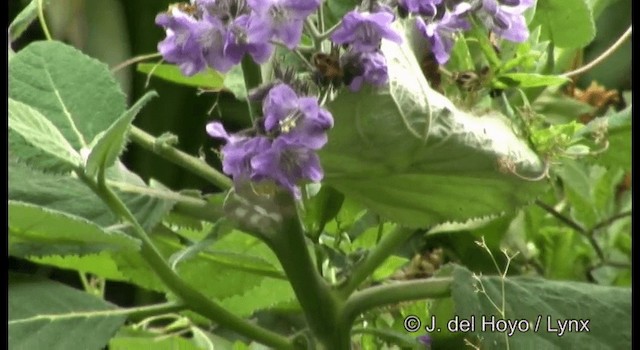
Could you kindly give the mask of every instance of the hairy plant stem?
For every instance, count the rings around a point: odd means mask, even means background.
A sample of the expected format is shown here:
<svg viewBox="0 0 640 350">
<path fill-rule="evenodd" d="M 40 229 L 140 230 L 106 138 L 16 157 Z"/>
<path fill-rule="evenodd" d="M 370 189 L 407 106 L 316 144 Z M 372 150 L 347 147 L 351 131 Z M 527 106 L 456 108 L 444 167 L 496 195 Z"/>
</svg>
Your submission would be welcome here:
<svg viewBox="0 0 640 350">
<path fill-rule="evenodd" d="M 232 187 L 232 181 L 226 176 L 203 161 L 186 153 L 181 151 L 176 148 L 166 144 L 159 144 L 157 139 L 139 128 L 132 126 L 130 130 L 130 134 L 131 140 L 146 149 L 184 168 L 194 174 L 208 181 L 221 189 L 228 189 Z"/>
<path fill-rule="evenodd" d="M 448 277 L 442 278 L 437 278 L 432 278 L 393 283 L 379 286 L 371 287 L 355 293 L 349 297 L 345 305 L 344 314 L 350 325 L 358 314 L 375 307 L 407 301 L 434 298 L 440 298 L 449 297 L 451 289 L 452 278 Z"/>
<path fill-rule="evenodd" d="M 340 293 L 344 299 L 346 298 L 358 288 L 362 282 L 368 278 L 378 266 L 384 262 L 391 254 L 415 232 L 416 230 L 402 227 L 398 227 L 392 232 L 385 235 L 371 252 L 367 256 L 363 262 L 355 267 L 345 284 L 339 289 Z"/>
<path fill-rule="evenodd" d="M 126 60 L 116 65 L 110 69 L 111 73 L 115 73 L 124 68 L 132 64 L 155 58 L 160 58 L 163 56 L 159 53 L 157 52 L 155 53 L 143 55 L 139 55 L 132 58 Z"/>
<path fill-rule="evenodd" d="M 293 349 L 291 342 L 285 337 L 253 324 L 231 313 L 214 301 L 210 300 L 185 282 L 172 270 L 143 228 L 127 207 L 107 185 L 102 171 L 99 175 L 97 183 L 85 175 L 82 171 L 77 171 L 78 175 L 102 200 L 112 211 L 122 219 L 131 224 L 135 235 L 141 242 L 140 254 L 151 269 L 160 279 L 170 291 L 174 294 L 192 310 L 225 327 L 270 346 L 280 349 Z"/>
<path fill-rule="evenodd" d="M 599 244 L 593 236 L 592 232 L 586 229 L 572 219 L 555 210 L 554 208 L 545 203 L 540 200 L 536 200 L 535 204 L 546 211 L 557 219 L 561 221 L 573 229 L 581 235 L 585 237 L 593 248 L 596 254 L 601 261 L 606 261 L 605 255 L 602 249 Z"/>
<path fill-rule="evenodd" d="M 44 7 L 43 0 L 38 0 L 37 3 L 37 9 L 39 22 L 44 34 L 46 39 L 49 41 L 53 40 L 45 20 L 44 15 Z"/>
<path fill-rule="evenodd" d="M 568 78 L 572 78 L 577 76 L 591 69 L 603 61 L 619 48 L 621 47 L 623 43 L 631 37 L 632 27 L 630 26 L 621 36 L 621 37 L 604 52 L 595 59 L 587 64 L 575 70 L 560 75 Z"/>
<path fill-rule="evenodd" d="M 262 74 L 260 66 L 254 62 L 252 58 L 248 55 L 245 55 L 241 63 L 247 96 L 247 104 L 252 124 L 259 115 L 260 111 L 259 104 L 250 100 L 248 96 L 249 96 L 249 91 L 257 87 L 262 84 Z"/>
<path fill-rule="evenodd" d="M 171 301 L 169 302 L 146 306 L 125 309 L 128 319 L 135 321 L 143 319 L 149 317 L 177 312 L 179 312 L 187 308 L 187 306 L 184 302 L 180 301 Z"/>
<path fill-rule="evenodd" d="M 318 272 L 307 248 L 303 230 L 296 214 L 284 218 L 282 230 L 276 234 L 268 235 L 260 235 L 274 252 L 278 258 L 291 284 L 304 313 L 310 329 L 325 349 L 340 350 L 350 350 L 350 342 L 349 329 L 342 326 L 342 301 Z"/>
</svg>

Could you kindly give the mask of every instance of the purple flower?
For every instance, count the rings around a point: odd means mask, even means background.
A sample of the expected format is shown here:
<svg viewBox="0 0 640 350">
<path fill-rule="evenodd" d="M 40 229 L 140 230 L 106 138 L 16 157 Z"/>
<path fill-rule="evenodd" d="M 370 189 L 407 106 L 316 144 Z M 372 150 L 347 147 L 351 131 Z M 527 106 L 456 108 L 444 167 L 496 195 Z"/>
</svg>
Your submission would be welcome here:
<svg viewBox="0 0 640 350">
<path fill-rule="evenodd" d="M 251 159 L 258 154 L 269 149 L 271 145 L 271 141 L 267 138 L 261 136 L 253 137 L 233 135 L 228 134 L 221 123 L 217 122 L 213 122 L 206 125 L 207 132 L 211 137 L 224 139 L 226 142 L 222 149 L 222 158 L 223 172 L 231 176 L 236 181 L 249 179 L 253 177 L 253 170 L 251 166 Z"/>
<path fill-rule="evenodd" d="M 294 48 L 299 44 L 302 34 L 304 19 L 318 8 L 320 4 L 320 0 L 248 0 L 248 4 L 253 10 L 248 30 L 248 37 L 250 42 L 257 43 L 266 43 L 273 39 L 279 39 L 290 49 Z"/>
<path fill-rule="evenodd" d="M 231 25 L 230 25 L 224 47 L 224 53 L 232 59 L 236 64 L 240 62 L 245 54 L 245 53 L 249 53 L 256 63 L 263 63 L 267 61 L 273 52 L 273 45 L 267 42 L 249 43 L 247 37 L 247 33 L 250 19 L 248 15 L 241 15 L 235 19 Z"/>
<path fill-rule="evenodd" d="M 482 0 L 482 6 L 475 12 L 487 28 L 503 38 L 515 42 L 522 42 L 527 40 L 529 33 L 526 21 L 523 15 L 524 11 L 535 4 L 535 0 Z"/>
<path fill-rule="evenodd" d="M 471 6 L 466 3 L 461 3 L 452 11 L 447 11 L 439 21 L 427 23 L 420 16 L 416 20 L 416 24 L 419 31 L 430 41 L 432 50 L 438 63 L 443 64 L 449 60 L 451 51 L 453 47 L 454 43 L 453 37 L 458 31 L 470 29 L 470 24 L 463 17 Z"/>
<path fill-rule="evenodd" d="M 297 186 L 300 181 L 321 181 L 323 174 L 319 159 L 315 151 L 323 146 L 327 141 L 326 130 L 332 127 L 333 121 L 331 114 L 319 106 L 316 97 L 299 97 L 288 85 L 280 83 L 272 87 L 263 101 L 264 125 L 256 125 L 252 131 L 233 135 L 228 134 L 220 122 L 209 123 L 206 128 L 209 135 L 227 141 L 222 150 L 222 158 L 223 170 L 226 174 L 231 175 L 236 183 L 244 181 L 272 182 L 290 191 L 296 199 L 300 199 L 300 190 Z"/>
<path fill-rule="evenodd" d="M 279 84 L 271 88 L 263 103 L 263 112 L 265 120 L 264 125 L 267 132 L 277 132 L 280 139 L 285 139 L 289 142 L 315 150 L 320 149 L 327 141 L 326 130 L 332 127 L 333 121 L 331 114 L 323 108 L 319 107 L 316 97 L 298 97 L 292 88 L 285 84 Z"/>
<path fill-rule="evenodd" d="M 191 76 L 203 70 L 206 66 L 206 62 L 202 52 L 202 47 L 195 31 L 198 26 L 198 21 L 194 18 L 181 11 L 176 8 L 172 8 L 171 14 L 165 13 L 159 14 L 156 18 L 156 24 L 163 27 L 166 31 L 166 38 L 158 44 L 158 50 L 162 55 L 166 61 L 179 65 L 182 73 L 187 76 Z"/>
<path fill-rule="evenodd" d="M 349 88 L 353 93 L 360 90 L 364 82 L 368 83 L 375 86 L 384 86 L 388 81 L 388 74 L 386 60 L 384 56 L 380 51 L 368 52 L 363 52 L 349 51 L 342 56 L 344 66 L 354 67 L 349 71 L 355 71 L 357 75 L 353 78 L 349 84 Z"/>
<path fill-rule="evenodd" d="M 344 16 L 340 27 L 332 34 L 331 39 L 334 43 L 341 44 L 351 44 L 355 50 L 362 52 L 370 52 L 378 50 L 382 39 L 384 38 L 400 44 L 402 39 L 390 26 L 394 19 L 393 15 L 385 11 L 373 13 L 365 12 L 351 11 Z"/>
<path fill-rule="evenodd" d="M 427 335 L 418 336 L 417 338 L 418 342 L 426 346 L 425 348 L 429 349 L 432 343 L 432 339 L 429 334 L 425 334 Z"/>
<path fill-rule="evenodd" d="M 314 151 L 303 145 L 297 143 L 285 138 L 279 137 L 273 141 L 270 149 L 265 152 L 259 153 L 251 159 L 251 165 L 255 173 L 255 178 L 262 179 L 270 179 L 291 192 L 297 200 L 301 197 L 300 189 L 297 186 L 297 182 L 304 179 L 316 182 L 322 180 L 324 174 L 318 157 Z"/>
<path fill-rule="evenodd" d="M 408 12 L 424 16 L 432 17 L 436 15 L 437 10 L 436 6 L 440 4 L 444 0 L 400 0 L 399 5 Z"/>
<path fill-rule="evenodd" d="M 202 48 L 202 52 L 208 65 L 213 68 L 223 73 L 229 71 L 234 65 L 238 64 L 242 56 L 230 56 L 225 53 L 225 48 L 228 35 L 228 29 L 218 18 L 205 13 L 203 18 L 196 27 L 195 32 Z"/>
</svg>

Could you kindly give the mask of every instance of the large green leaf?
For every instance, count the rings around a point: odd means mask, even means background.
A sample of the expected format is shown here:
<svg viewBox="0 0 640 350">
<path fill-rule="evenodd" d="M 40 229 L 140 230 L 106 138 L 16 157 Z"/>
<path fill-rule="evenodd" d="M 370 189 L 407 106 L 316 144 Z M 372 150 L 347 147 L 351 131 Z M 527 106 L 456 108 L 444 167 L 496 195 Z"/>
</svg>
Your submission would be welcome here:
<svg viewBox="0 0 640 350">
<path fill-rule="evenodd" d="M 529 27 L 534 28 L 539 25 L 542 25 L 541 35 L 551 40 L 557 47 L 568 48 L 576 48 L 585 46 L 594 39 L 596 31 L 594 22 L 591 10 L 585 0 L 538 0 L 535 15 Z"/>
<path fill-rule="evenodd" d="M 106 250 L 137 250 L 140 242 L 118 231 L 108 231 L 85 219 L 49 209 L 26 203 L 9 200 L 9 250 L 11 255 L 16 256 L 59 254 L 83 254 L 96 253 Z"/>
<path fill-rule="evenodd" d="M 95 144 L 92 148 L 86 163 L 86 172 L 89 176 L 93 176 L 101 169 L 105 169 L 114 164 L 123 150 L 127 141 L 127 136 L 128 130 L 133 120 L 137 114 L 151 98 L 156 97 L 158 94 L 152 91 L 147 93 L 142 97 L 114 123 L 109 128 L 105 133 L 100 135 L 91 144 Z"/>
<path fill-rule="evenodd" d="M 137 65 L 137 70 L 140 72 L 150 74 L 153 76 L 175 83 L 183 85 L 209 89 L 217 91 L 223 88 L 224 75 L 212 69 L 208 69 L 204 72 L 199 73 L 189 77 L 185 76 L 176 65 L 166 64 L 154 64 L 142 63 Z"/>
<path fill-rule="evenodd" d="M 104 347 L 116 331 L 124 322 L 126 318 L 124 313 L 113 305 L 102 300 L 95 296 L 79 291 L 56 282 L 27 276 L 11 274 L 9 278 L 9 318 L 8 323 L 9 331 L 9 348 L 13 350 L 49 349 L 72 350 L 100 349 Z"/>
<path fill-rule="evenodd" d="M 492 316 L 496 321 L 501 319 L 494 306 L 484 293 L 477 291 L 483 288 L 496 306 L 502 305 L 502 278 L 494 276 L 484 276 L 474 278 L 471 272 L 461 267 L 456 267 L 453 272 L 452 296 L 455 303 L 455 313 L 459 319 L 472 320 L 475 327 L 473 333 L 481 337 L 482 348 L 504 349 L 508 340 L 511 349 L 629 349 L 631 345 L 631 288 L 609 287 L 576 282 L 550 281 L 538 278 L 520 277 L 508 278 L 504 279 L 504 291 L 505 319 L 513 323 L 518 322 L 524 331 L 515 331 L 512 336 L 507 337 L 508 332 L 491 331 L 489 326 Z M 573 328 L 561 335 L 558 322 L 568 322 L 564 324 Z M 586 321 L 588 329 L 581 328 Z M 483 331 L 483 319 L 486 325 Z"/>
<path fill-rule="evenodd" d="M 8 195 L 9 199 L 38 205 L 84 218 L 104 227 L 119 224 L 119 220 L 97 196 L 78 179 L 67 175 L 56 175 L 44 173 L 11 159 L 9 163 L 9 181 Z M 118 194 L 147 231 L 152 228 L 172 209 L 174 201 L 164 197 L 155 195 L 154 192 L 168 192 L 164 190 L 151 191 L 142 179 L 131 173 L 119 163 L 107 172 L 107 178 Z"/>
<path fill-rule="evenodd" d="M 400 45 L 383 40 L 382 48 L 388 63 L 389 87 L 380 89 L 366 88 L 355 94 L 344 90 L 328 106 L 335 119 L 335 127 L 330 131 L 328 145 L 320 152 L 326 183 L 367 206 L 381 216 L 409 226 L 426 226 L 453 220 L 457 221 L 511 210 L 523 204 L 541 191 L 544 183 L 526 181 L 508 172 L 499 172 L 500 164 L 504 162 L 510 163 L 520 175 L 532 177 L 542 173 L 541 161 L 525 142 L 515 135 L 506 118 L 495 112 L 479 114 L 464 112 L 443 96 L 429 87 L 415 58 L 406 44 Z"/>
<path fill-rule="evenodd" d="M 19 134 L 29 143 L 33 146 L 50 155 L 65 166 L 74 167 L 78 167 L 82 162 L 80 155 L 69 143 L 55 126 L 38 111 L 25 104 L 10 98 L 8 102 L 9 106 L 9 128 Z"/>
<path fill-rule="evenodd" d="M 33 42 L 15 55 L 9 68 L 9 97 L 29 105 L 38 110 L 57 127 L 76 150 L 86 147 L 93 138 L 108 128 L 125 110 L 125 97 L 105 64 L 89 57 L 72 47 L 57 41 Z M 87 88 L 87 84 L 91 84 L 91 88 Z"/>
</svg>

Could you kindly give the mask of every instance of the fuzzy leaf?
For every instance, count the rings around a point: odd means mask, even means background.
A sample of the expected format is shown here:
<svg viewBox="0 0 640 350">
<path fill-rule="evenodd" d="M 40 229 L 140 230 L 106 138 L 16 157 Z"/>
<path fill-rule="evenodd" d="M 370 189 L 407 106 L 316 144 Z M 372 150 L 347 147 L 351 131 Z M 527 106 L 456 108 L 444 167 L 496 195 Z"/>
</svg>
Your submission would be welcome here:
<svg viewBox="0 0 640 350">
<path fill-rule="evenodd" d="M 10 98 L 8 102 L 9 106 L 9 128 L 23 137 L 28 143 L 53 157 L 65 166 L 76 167 L 81 164 L 81 157 L 73 148 L 60 132 L 54 125 L 35 109 L 25 104 Z"/>
<path fill-rule="evenodd" d="M 453 274 L 452 295 L 455 306 L 455 314 L 461 319 L 470 320 L 474 315 L 475 334 L 481 336 L 481 346 L 499 349 L 506 347 L 505 340 L 514 349 L 627 349 L 631 347 L 631 289 L 575 282 L 553 281 L 528 277 L 506 277 L 502 290 L 502 279 L 496 276 L 482 276 L 474 278 L 471 272 L 461 267 L 455 267 Z M 493 315 L 495 321 L 501 319 L 493 305 L 501 305 L 503 289 L 505 300 L 505 318 L 513 323 L 522 320 L 522 328 L 526 322 L 530 330 L 524 332 L 516 330 L 512 336 L 486 327 L 482 332 L 482 318 L 489 321 Z M 558 322 L 565 322 L 565 326 L 571 324 L 572 329 L 560 335 Z M 581 327 L 582 323 L 577 320 L 588 321 L 588 331 Z M 487 294 L 476 291 L 483 287 Z M 534 328 L 538 322 L 537 332 Z"/>
<path fill-rule="evenodd" d="M 288 281 L 269 279 L 262 279 L 260 284 L 254 287 L 245 291 L 244 293 L 221 300 L 221 304 L 226 308 L 235 314 L 241 317 L 251 316 L 256 311 L 267 309 L 283 303 L 295 301 L 295 296 L 292 287 Z"/>
<path fill-rule="evenodd" d="M 158 94 L 152 91 L 147 93 L 142 97 L 114 123 L 109 128 L 106 132 L 95 138 L 98 138 L 91 143 L 96 145 L 92 149 L 88 157 L 85 171 L 91 177 L 95 176 L 100 168 L 105 169 L 114 164 L 123 150 L 127 141 L 127 136 L 128 130 L 133 120 L 137 114 L 151 98 L 156 97 Z"/>
<path fill-rule="evenodd" d="M 501 163 L 509 162 L 521 176 L 535 177 L 542 172 L 542 162 L 526 143 L 516 136 L 506 118 L 495 112 L 479 115 L 461 111 L 450 101 L 429 87 L 415 58 L 407 46 L 383 41 L 382 50 L 387 60 L 390 80 L 388 88 L 366 88 L 355 94 L 344 90 L 328 106 L 336 121 L 335 127 L 329 132 L 329 143 L 320 153 L 326 182 L 383 217 L 408 226 L 427 226 L 448 221 L 458 221 L 512 210 L 533 199 L 544 187 L 543 183 L 523 180 L 512 173 L 499 171 Z"/>
<path fill-rule="evenodd" d="M 47 174 L 10 159 L 9 166 L 9 176 L 8 199 L 29 203 L 81 217 L 103 227 L 119 224 L 120 222 L 93 192 L 78 179 L 67 175 L 59 175 Z M 129 172 L 122 164 L 118 163 L 107 172 L 107 178 L 117 193 L 145 229 L 149 230 L 159 223 L 162 219 L 171 209 L 175 202 L 166 197 L 156 196 L 138 176 Z"/>
<path fill-rule="evenodd" d="M 106 250 L 138 250 L 140 242 L 120 232 L 114 231 L 108 231 L 82 218 L 26 203 L 9 200 L 9 253 L 14 256 L 84 254 L 96 253 Z"/>
<path fill-rule="evenodd" d="M 584 47 L 594 39 L 596 31 L 594 22 L 591 10 L 585 0 L 538 0 L 534 17 L 529 26 L 531 28 L 541 25 L 541 35 L 551 40 L 557 47 L 566 48 L 575 48 Z"/>
<path fill-rule="evenodd" d="M 111 304 L 95 296 L 77 290 L 56 282 L 24 275 L 9 274 L 9 299 L 8 341 L 10 349 L 21 350 L 37 349 L 70 350 L 100 349 L 106 346 L 109 340 L 119 327 L 123 325 L 126 319 L 126 314 Z"/>
<path fill-rule="evenodd" d="M 36 109 L 52 122 L 75 149 L 85 148 L 94 137 L 108 128 L 125 110 L 125 97 L 105 64 L 89 57 L 72 47 L 57 41 L 33 42 L 15 55 L 9 68 L 9 97 L 29 105 Z M 91 88 L 85 86 L 90 82 Z"/>
<path fill-rule="evenodd" d="M 56 267 L 62 269 L 67 269 L 79 271 L 92 274 L 106 279 L 120 281 L 127 281 L 126 277 L 118 270 L 118 267 L 108 251 L 103 251 L 96 254 L 78 255 L 68 255 L 64 256 L 58 255 L 54 255 L 39 257 L 32 256 L 27 258 L 32 262 Z"/>
</svg>

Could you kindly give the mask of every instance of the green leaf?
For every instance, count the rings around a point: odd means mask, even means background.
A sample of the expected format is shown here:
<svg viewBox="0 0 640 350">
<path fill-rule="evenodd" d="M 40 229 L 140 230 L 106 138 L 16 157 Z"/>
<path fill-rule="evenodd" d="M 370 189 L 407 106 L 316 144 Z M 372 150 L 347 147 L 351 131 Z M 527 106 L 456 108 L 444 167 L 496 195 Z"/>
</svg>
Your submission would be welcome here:
<svg viewBox="0 0 640 350">
<path fill-rule="evenodd" d="M 237 100 L 245 101 L 247 97 L 247 94 L 242 67 L 240 65 L 236 65 L 225 75 L 223 84 L 225 88 L 231 92 Z"/>
<path fill-rule="evenodd" d="M 9 67 L 9 97 L 35 108 L 57 127 L 65 138 L 77 150 L 88 147 L 89 141 L 109 127 L 125 110 L 125 97 L 106 65 L 83 54 L 76 49 L 57 41 L 33 42 L 17 53 L 13 58 Z M 89 82 L 92 88 L 86 87 Z"/>
<path fill-rule="evenodd" d="M 318 235 L 323 231 L 325 226 L 330 220 L 334 219 L 340 210 L 344 199 L 344 195 L 329 186 L 322 186 L 319 192 L 305 202 L 306 215 L 304 216 L 308 230 Z"/>
<path fill-rule="evenodd" d="M 108 231 L 82 218 L 30 204 L 9 200 L 9 251 L 12 256 L 81 254 L 96 253 L 106 250 L 138 250 L 140 242 L 122 233 L 115 231 Z"/>
<path fill-rule="evenodd" d="M 27 258 L 32 262 L 56 267 L 62 269 L 66 269 L 90 273 L 106 279 L 120 281 L 126 281 L 127 279 L 118 269 L 117 265 L 109 252 L 104 251 L 96 254 L 89 254 L 81 256 L 70 255 L 64 256 L 57 255 L 38 257 L 32 256 Z"/>
<path fill-rule="evenodd" d="M 542 173 L 542 162 L 525 142 L 516 136 L 506 118 L 496 113 L 477 115 L 461 111 L 443 96 L 430 88 L 420 72 L 420 68 L 408 46 L 383 41 L 382 48 L 388 63 L 389 87 L 377 89 L 367 87 L 355 94 L 344 90 L 327 105 L 336 121 L 335 127 L 329 132 L 329 143 L 320 153 L 326 183 L 367 207 L 384 218 L 409 226 L 427 226 L 448 221 L 458 221 L 512 210 L 530 200 L 544 188 L 544 183 L 526 181 L 508 172 L 499 172 L 500 164 L 507 162 L 513 164 L 520 175 L 534 177 Z"/>
<path fill-rule="evenodd" d="M 38 205 L 84 218 L 104 227 L 119 224 L 120 222 L 104 203 L 86 186 L 79 179 L 66 175 L 59 175 L 47 174 L 30 168 L 23 164 L 11 159 L 9 163 L 9 184 L 8 195 L 9 199 Z M 107 178 L 119 196 L 147 231 L 159 223 L 162 219 L 173 207 L 174 202 L 166 197 L 159 197 L 136 175 L 131 173 L 119 162 L 107 172 Z"/>
<path fill-rule="evenodd" d="M 564 48 L 575 48 L 584 47 L 594 39 L 596 31 L 594 22 L 591 10 L 585 0 L 538 0 L 535 15 L 529 27 L 534 28 L 540 24 L 542 28 L 541 35 L 550 39 L 557 47 Z"/>
<path fill-rule="evenodd" d="M 540 259 L 544 264 L 544 277 L 557 280 L 574 280 L 579 281 L 584 280 L 587 275 L 587 266 L 589 262 L 589 258 L 593 253 L 593 248 L 588 244 L 584 238 L 570 228 L 565 226 L 542 226 L 537 233 L 541 238 L 538 246 L 540 250 Z"/>
<path fill-rule="evenodd" d="M 258 239 L 239 231 L 234 230 L 216 241 L 204 250 L 200 251 L 197 255 L 181 261 L 175 268 L 178 274 L 188 283 L 210 298 L 222 299 L 246 293 L 250 289 L 258 287 L 266 279 L 287 282 L 284 274 L 275 256 L 265 244 Z M 175 256 L 184 251 L 184 247 L 174 235 L 164 235 L 154 232 L 154 242 L 165 256 Z M 126 257 L 129 266 L 136 266 L 132 257 Z M 138 269 L 132 273 L 139 275 L 144 274 L 144 270 Z M 202 278 L 205 274 L 208 278 Z M 211 271 L 216 271 L 212 275 Z"/>
<path fill-rule="evenodd" d="M 493 81 L 494 87 L 503 89 L 509 87 L 520 87 L 522 88 L 547 86 L 563 84 L 570 81 L 568 78 L 562 76 L 537 74 L 533 73 L 504 73 L 496 77 L 496 81 Z"/>
<path fill-rule="evenodd" d="M 225 81 L 225 77 L 220 73 L 214 70 L 208 68 L 205 72 L 198 73 L 190 77 L 184 75 L 180 70 L 178 66 L 169 64 L 157 64 L 141 63 L 137 65 L 137 71 L 142 73 L 149 74 L 155 77 L 168 81 L 182 85 L 203 88 L 218 91 L 224 87 L 223 82 Z"/>
<path fill-rule="evenodd" d="M 119 310 L 115 306 L 89 294 L 79 291 L 56 282 L 29 276 L 9 274 L 9 318 L 8 323 L 9 331 L 9 348 L 17 350 L 43 349 L 60 350 L 72 350 L 99 349 L 104 347 L 116 331 L 125 322 L 126 314 Z"/>
<path fill-rule="evenodd" d="M 572 98 L 569 98 L 560 92 L 547 92 L 549 89 L 537 98 L 532 106 L 535 112 L 544 116 L 544 120 L 552 124 L 565 124 L 576 120 L 582 115 L 592 112 L 594 108 L 588 104 Z"/>
<path fill-rule="evenodd" d="M 135 329 L 135 330 L 127 327 L 119 330 L 117 335 L 109 341 L 109 350 L 116 350 L 150 349 L 157 350 L 200 350 L 204 349 L 195 344 L 195 342 L 177 335 L 155 334 L 151 332 Z"/>
<path fill-rule="evenodd" d="M 606 139 L 609 143 L 608 150 L 596 156 L 596 163 L 609 167 L 621 167 L 628 170 L 631 170 L 631 136 L 632 138 L 631 127 L 632 110 L 631 105 L 621 111 L 608 116 L 596 118 L 579 131 L 576 136 L 593 135 L 600 133 L 607 135 Z"/>
<path fill-rule="evenodd" d="M 95 176 L 100 169 L 105 169 L 114 164 L 123 150 L 127 141 L 128 130 L 133 120 L 137 114 L 151 98 L 156 97 L 158 94 L 152 91 L 147 93 L 142 97 L 113 124 L 107 130 L 104 134 L 100 134 L 91 144 L 95 144 L 92 149 L 87 160 L 85 172 L 91 177 Z"/>
<path fill-rule="evenodd" d="M 609 287 L 585 283 L 550 281 L 538 278 L 522 277 L 505 278 L 504 284 L 505 319 L 511 322 L 520 322 L 521 326 L 530 329 L 525 332 L 515 331 L 511 337 L 507 332 L 492 331 L 487 327 L 482 331 L 483 318 L 488 323 L 493 315 L 496 321 L 501 318 L 487 296 L 497 305 L 502 305 L 502 278 L 494 276 L 473 276 L 471 272 L 461 267 L 456 267 L 453 273 L 454 280 L 451 289 L 456 308 L 455 313 L 459 319 L 473 320 L 475 327 L 474 333 L 481 337 L 481 347 L 500 349 L 505 348 L 507 340 L 512 349 L 627 349 L 631 347 L 631 288 Z M 571 331 L 560 334 L 558 322 L 565 322 L 573 319 Z M 579 320 L 588 322 L 588 331 L 581 329 Z M 486 294 L 477 291 L 478 288 L 486 290 Z M 539 328 L 535 332 L 536 322 Z"/>
<path fill-rule="evenodd" d="M 262 279 L 259 285 L 247 290 L 240 294 L 221 300 L 221 305 L 235 314 L 241 317 L 251 316 L 256 311 L 268 309 L 281 304 L 295 301 L 295 295 L 291 286 L 288 281 L 269 279 Z"/>
<path fill-rule="evenodd" d="M 78 154 L 55 126 L 41 114 L 36 110 L 25 104 L 10 98 L 8 102 L 9 104 L 9 128 L 20 135 L 33 146 L 52 156 L 65 165 L 72 167 L 78 167 L 82 162 L 80 155 Z"/>
<path fill-rule="evenodd" d="M 9 41 L 13 42 L 17 40 L 37 17 L 38 4 L 38 0 L 32 0 L 14 19 L 9 26 Z M 44 9 L 49 4 L 50 0 L 45 0 L 41 2 Z"/>
</svg>

